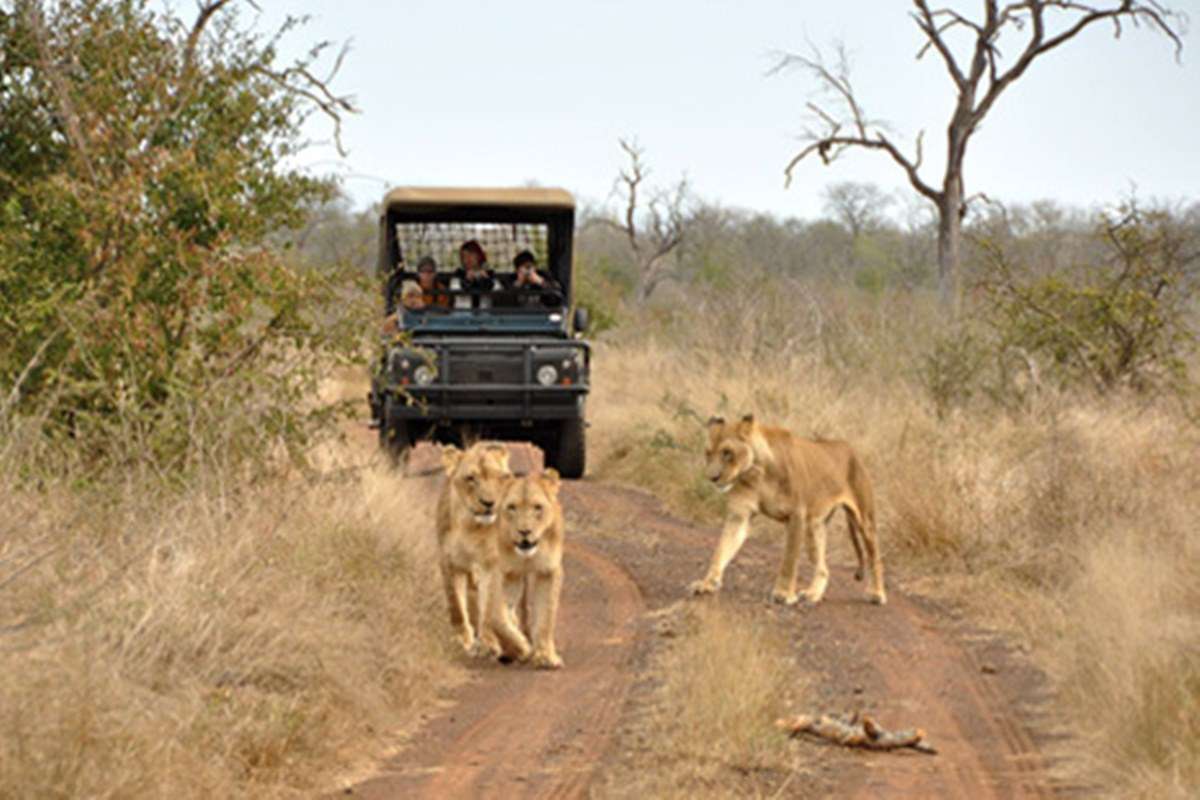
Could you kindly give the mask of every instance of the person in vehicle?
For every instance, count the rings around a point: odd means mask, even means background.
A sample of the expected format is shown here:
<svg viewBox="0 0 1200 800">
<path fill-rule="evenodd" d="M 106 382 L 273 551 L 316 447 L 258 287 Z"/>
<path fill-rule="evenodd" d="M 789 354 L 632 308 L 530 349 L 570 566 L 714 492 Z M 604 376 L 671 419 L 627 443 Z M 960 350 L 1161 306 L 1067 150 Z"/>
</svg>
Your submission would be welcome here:
<svg viewBox="0 0 1200 800">
<path fill-rule="evenodd" d="M 510 288 L 518 291 L 518 306 L 556 306 L 561 304 L 561 288 L 554 279 L 537 268 L 536 258 L 530 250 L 522 250 L 513 259 L 514 272 Z"/>
<path fill-rule="evenodd" d="M 428 255 L 421 258 L 417 267 L 417 282 L 406 282 L 402 296 L 402 303 L 405 308 L 416 310 L 428 308 L 448 308 L 450 304 L 449 295 L 443 290 L 446 288 L 438 278 L 436 261 Z M 409 286 L 414 287 L 410 292 Z"/>
<path fill-rule="evenodd" d="M 461 246 L 459 254 L 461 266 L 454 274 L 460 283 L 462 290 L 492 291 L 495 287 L 495 276 L 492 270 L 488 267 L 486 253 L 477 240 L 468 240 Z"/>
</svg>

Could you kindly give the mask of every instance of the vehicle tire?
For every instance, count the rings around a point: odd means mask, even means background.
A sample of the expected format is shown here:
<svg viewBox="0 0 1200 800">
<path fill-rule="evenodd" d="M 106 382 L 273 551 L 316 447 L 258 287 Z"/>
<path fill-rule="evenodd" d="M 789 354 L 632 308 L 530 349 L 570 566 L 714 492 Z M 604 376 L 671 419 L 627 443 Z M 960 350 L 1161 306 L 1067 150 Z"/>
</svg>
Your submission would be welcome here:
<svg viewBox="0 0 1200 800">
<path fill-rule="evenodd" d="M 583 477 L 586 465 L 585 426 L 583 419 L 568 419 L 561 424 L 556 441 L 546 454 L 548 465 L 555 468 L 564 479 L 578 479 Z"/>
<path fill-rule="evenodd" d="M 395 412 L 400 402 L 392 394 L 386 394 L 383 400 L 379 434 L 380 444 L 391 460 L 394 465 L 402 465 L 412 444 L 411 434 L 407 422 Z"/>
</svg>

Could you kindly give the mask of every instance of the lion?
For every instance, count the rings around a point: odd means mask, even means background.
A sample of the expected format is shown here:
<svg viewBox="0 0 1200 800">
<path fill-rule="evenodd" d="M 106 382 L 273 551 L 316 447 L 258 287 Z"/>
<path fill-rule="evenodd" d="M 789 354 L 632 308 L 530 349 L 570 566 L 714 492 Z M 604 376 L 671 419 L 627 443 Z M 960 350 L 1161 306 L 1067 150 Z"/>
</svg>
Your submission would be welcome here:
<svg viewBox="0 0 1200 800">
<path fill-rule="evenodd" d="M 787 526 L 787 535 L 783 561 L 771 596 L 774 601 L 791 605 L 803 598 L 814 605 L 823 599 L 830 575 L 826 560 L 826 523 L 840 505 L 845 513 L 858 564 L 855 580 L 863 580 L 864 550 L 871 569 L 870 599 L 877 604 L 886 604 L 882 564 L 876 534 L 873 492 L 867 473 L 849 444 L 838 441 L 804 439 L 784 429 L 759 426 L 752 415 L 747 415 L 734 425 L 717 416 L 709 420 L 706 454 L 706 476 L 720 492 L 729 495 L 725 523 L 706 576 L 688 587 L 693 594 L 710 594 L 720 590 L 724 571 L 743 545 L 753 517 L 760 513 Z M 802 538 L 815 571 L 807 590 L 797 593 L 797 572 Z"/>
<path fill-rule="evenodd" d="M 449 445 L 443 448 L 442 455 L 446 477 L 438 500 L 436 524 L 440 556 L 439 562 L 449 609 L 450 622 L 466 652 L 473 656 L 492 654 L 507 659 L 526 660 L 530 650 L 528 640 L 513 624 L 505 609 L 503 589 L 497 567 L 500 559 L 498 515 L 502 490 L 511 476 L 506 447 L 492 443 L 477 443 L 465 451 Z"/>
<path fill-rule="evenodd" d="M 555 469 L 546 469 L 542 474 L 509 479 L 502 497 L 500 520 L 501 529 L 499 570 L 502 576 L 510 619 L 515 624 L 522 624 L 533 645 L 532 662 L 536 668 L 557 669 L 564 665 L 556 649 L 554 636 L 563 576 L 564 516 L 559 500 L 560 476 Z"/>
</svg>

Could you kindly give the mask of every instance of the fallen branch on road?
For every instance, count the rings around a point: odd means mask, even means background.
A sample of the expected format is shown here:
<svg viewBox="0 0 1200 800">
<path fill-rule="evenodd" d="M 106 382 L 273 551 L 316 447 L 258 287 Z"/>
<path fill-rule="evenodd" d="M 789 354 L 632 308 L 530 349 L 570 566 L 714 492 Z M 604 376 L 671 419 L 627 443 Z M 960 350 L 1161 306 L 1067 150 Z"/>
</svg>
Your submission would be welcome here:
<svg viewBox="0 0 1200 800">
<path fill-rule="evenodd" d="M 926 733 L 919 728 L 894 731 L 885 730 L 869 716 L 854 714 L 840 715 L 800 715 L 793 718 L 776 720 L 776 726 L 795 738 L 802 734 L 809 734 L 848 747 L 856 747 L 873 750 L 891 750 L 908 748 L 934 756 L 938 751 L 924 739 Z"/>
</svg>

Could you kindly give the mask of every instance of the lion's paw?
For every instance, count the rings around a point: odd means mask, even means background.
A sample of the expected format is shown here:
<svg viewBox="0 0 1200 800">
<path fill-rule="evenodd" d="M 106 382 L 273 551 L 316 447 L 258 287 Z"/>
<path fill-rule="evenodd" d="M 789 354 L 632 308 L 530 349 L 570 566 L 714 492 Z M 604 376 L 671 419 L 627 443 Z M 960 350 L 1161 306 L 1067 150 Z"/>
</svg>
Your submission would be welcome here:
<svg viewBox="0 0 1200 800">
<path fill-rule="evenodd" d="M 483 659 L 497 657 L 501 654 L 498 644 L 486 642 L 476 639 L 470 646 L 466 648 L 466 653 L 470 658 Z"/>
<path fill-rule="evenodd" d="M 529 645 L 522 643 L 517 646 L 507 648 L 498 655 L 498 660 L 502 663 L 525 662 L 529 660 L 532 652 Z"/>
<path fill-rule="evenodd" d="M 870 592 L 869 595 L 870 602 L 875 605 L 886 605 L 887 602 L 886 593 L 881 591 L 879 592 Z"/>
<path fill-rule="evenodd" d="M 824 591 L 818 592 L 814 592 L 810 588 L 799 593 L 799 599 L 808 605 L 816 605 L 822 602 Z"/>
<path fill-rule="evenodd" d="M 560 669 L 565 665 L 562 659 L 557 653 L 540 651 L 533 654 L 531 662 L 534 667 L 540 669 Z"/>
<path fill-rule="evenodd" d="M 775 603 L 789 606 L 797 604 L 801 600 L 803 595 L 778 589 L 774 589 L 771 595 L 771 600 Z"/>
<path fill-rule="evenodd" d="M 721 581 L 707 578 L 694 581 L 689 585 L 688 590 L 691 595 L 698 596 L 718 593 L 721 587 Z"/>
</svg>

